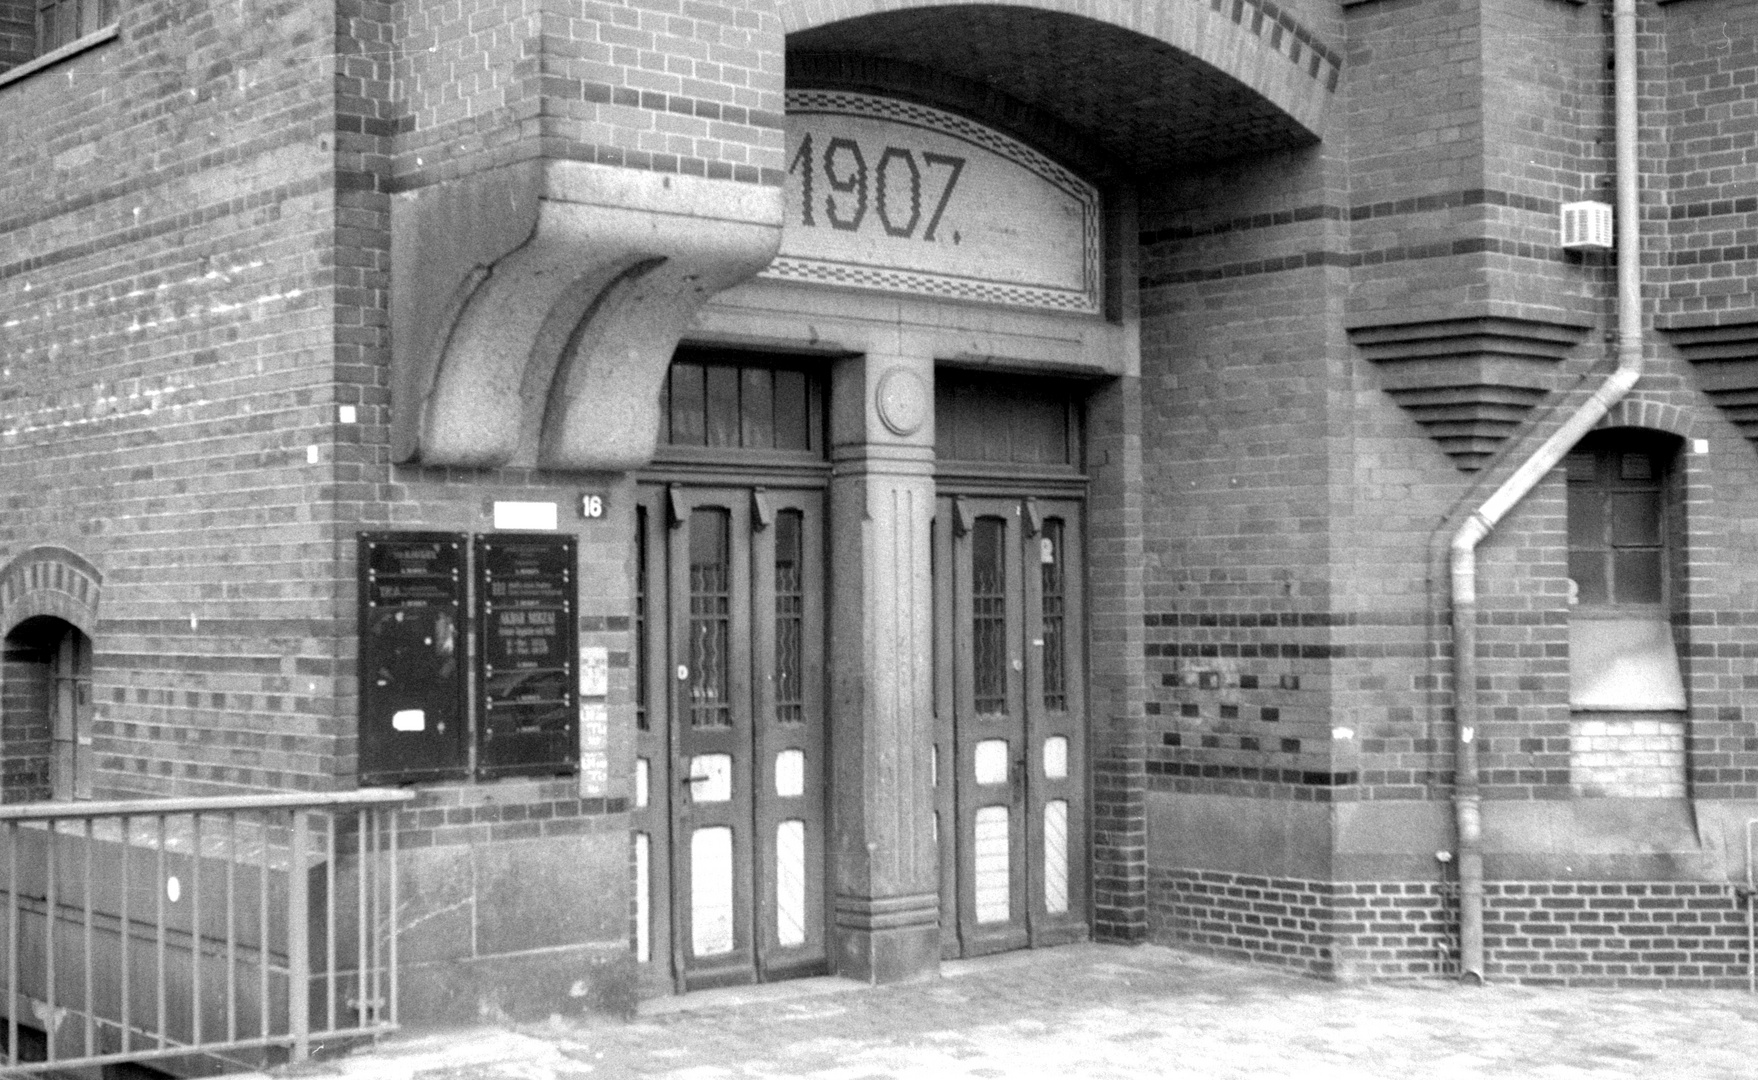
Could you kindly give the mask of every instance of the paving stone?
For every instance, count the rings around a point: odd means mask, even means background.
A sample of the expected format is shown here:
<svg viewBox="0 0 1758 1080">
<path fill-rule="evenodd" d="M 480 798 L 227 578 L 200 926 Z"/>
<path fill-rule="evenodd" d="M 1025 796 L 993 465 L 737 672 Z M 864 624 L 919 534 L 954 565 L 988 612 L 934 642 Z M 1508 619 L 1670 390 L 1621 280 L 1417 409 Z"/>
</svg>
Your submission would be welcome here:
<svg viewBox="0 0 1758 1080">
<path fill-rule="evenodd" d="M 398 1037 L 340 1058 L 277 1070 L 309 1080 L 393 1077 L 397 1080 L 576 1080 L 585 1076 L 693 1080 L 809 1078 L 813 1080 L 930 1080 L 1053 1076 L 1100 1080 L 1167 1078 L 1464 1078 L 1751 1080 L 1758 1072 L 1758 997 L 1735 991 L 1596 990 L 1423 982 L 1340 984 L 1240 966 L 1156 946 L 1081 945 L 945 964 L 939 976 L 875 989 L 829 978 L 661 1000 L 632 1022 L 562 1020 L 511 1029 L 485 1028 Z"/>
</svg>

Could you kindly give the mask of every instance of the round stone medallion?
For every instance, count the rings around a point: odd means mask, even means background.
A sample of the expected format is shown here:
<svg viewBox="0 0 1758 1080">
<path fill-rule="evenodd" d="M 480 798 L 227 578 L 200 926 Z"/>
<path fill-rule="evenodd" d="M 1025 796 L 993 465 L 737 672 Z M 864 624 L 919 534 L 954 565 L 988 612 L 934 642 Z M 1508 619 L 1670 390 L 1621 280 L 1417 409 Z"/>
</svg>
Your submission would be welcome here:
<svg viewBox="0 0 1758 1080">
<path fill-rule="evenodd" d="M 928 402 L 928 390 L 922 379 L 911 370 L 901 367 L 893 367 L 881 376 L 876 389 L 876 405 L 879 418 L 890 431 L 899 436 L 909 436 L 919 431 L 927 418 Z"/>
</svg>

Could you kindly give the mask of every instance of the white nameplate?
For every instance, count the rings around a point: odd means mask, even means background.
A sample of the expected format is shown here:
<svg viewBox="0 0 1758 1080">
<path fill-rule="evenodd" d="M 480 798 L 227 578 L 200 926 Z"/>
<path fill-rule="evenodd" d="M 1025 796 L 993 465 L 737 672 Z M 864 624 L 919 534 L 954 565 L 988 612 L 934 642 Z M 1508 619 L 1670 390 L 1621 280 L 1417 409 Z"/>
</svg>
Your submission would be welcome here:
<svg viewBox="0 0 1758 1080">
<path fill-rule="evenodd" d="M 493 527 L 498 530 L 556 530 L 558 526 L 557 504 L 553 502 L 529 502 L 497 501 L 493 503 Z"/>
<path fill-rule="evenodd" d="M 1095 315 L 1100 307 L 1100 221 L 1097 189 L 1046 157 L 1011 138 L 958 115 L 914 103 L 843 91 L 788 90 L 786 211 L 780 254 L 763 273 L 770 278 Z"/>
</svg>

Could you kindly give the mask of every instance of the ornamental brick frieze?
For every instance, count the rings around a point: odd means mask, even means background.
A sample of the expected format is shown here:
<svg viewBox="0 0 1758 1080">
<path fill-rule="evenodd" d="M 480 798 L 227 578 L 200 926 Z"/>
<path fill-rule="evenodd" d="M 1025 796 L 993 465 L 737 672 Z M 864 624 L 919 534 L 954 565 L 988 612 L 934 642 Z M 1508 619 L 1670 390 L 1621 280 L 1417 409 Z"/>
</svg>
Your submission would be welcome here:
<svg viewBox="0 0 1758 1080">
<path fill-rule="evenodd" d="M 1540 401 L 1554 388 L 1562 359 L 1587 336 L 1588 326 L 1482 315 L 1481 317 L 1350 327 L 1349 338 L 1379 370 L 1381 388 L 1416 420 L 1463 472 L 1479 471 Z"/>
<path fill-rule="evenodd" d="M 1723 325 L 1680 327 L 1664 331 L 1666 337 L 1695 368 L 1698 386 L 1717 405 L 1748 440 L 1758 443 L 1758 319 Z"/>
</svg>

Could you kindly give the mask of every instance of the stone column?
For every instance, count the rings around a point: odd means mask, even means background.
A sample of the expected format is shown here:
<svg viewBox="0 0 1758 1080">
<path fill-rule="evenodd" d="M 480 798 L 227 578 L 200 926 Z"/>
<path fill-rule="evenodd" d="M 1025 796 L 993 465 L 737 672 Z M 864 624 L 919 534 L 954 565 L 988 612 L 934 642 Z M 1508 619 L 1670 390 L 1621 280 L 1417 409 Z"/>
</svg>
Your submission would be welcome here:
<svg viewBox="0 0 1758 1080">
<path fill-rule="evenodd" d="M 831 575 L 830 620 L 833 791 L 829 857 L 834 898 L 834 963 L 839 974 L 872 982 L 894 981 L 935 969 L 939 954 L 938 864 L 932 829 L 932 609 L 930 525 L 934 507 L 933 367 L 931 358 L 871 355 L 837 363 L 832 391 Z"/>
</svg>

